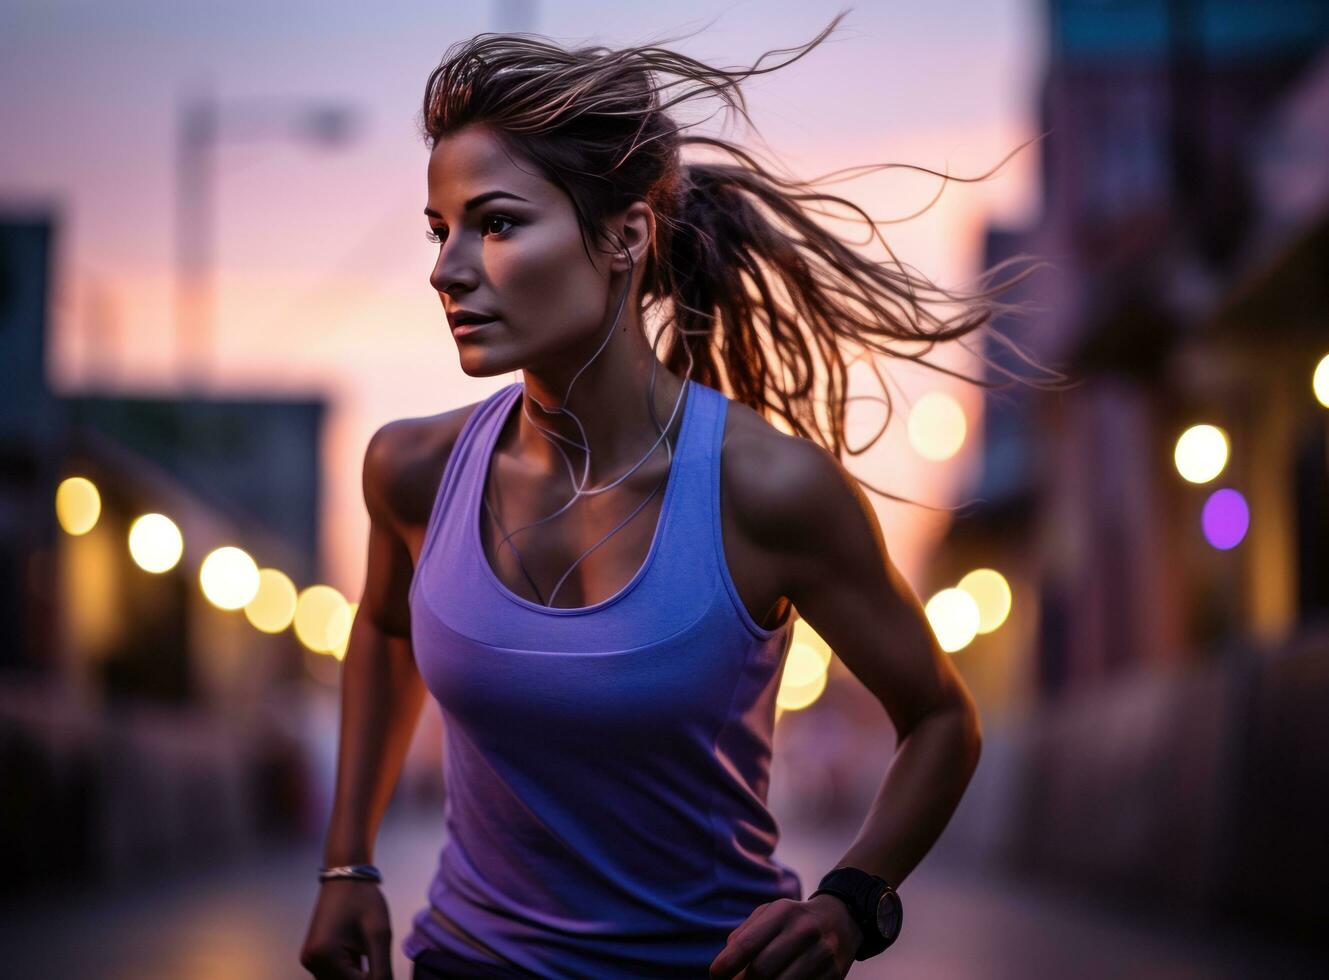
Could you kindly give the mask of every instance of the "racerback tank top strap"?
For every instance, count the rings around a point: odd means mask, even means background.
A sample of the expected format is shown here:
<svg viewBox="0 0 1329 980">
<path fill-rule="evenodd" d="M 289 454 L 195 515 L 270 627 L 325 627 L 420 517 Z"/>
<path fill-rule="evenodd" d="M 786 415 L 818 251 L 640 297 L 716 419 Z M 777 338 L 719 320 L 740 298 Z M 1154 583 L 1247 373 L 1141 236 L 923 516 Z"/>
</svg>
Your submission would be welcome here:
<svg viewBox="0 0 1329 980">
<path fill-rule="evenodd" d="M 614 595 L 582 607 L 548 607 L 513 593 L 497 576 L 486 557 L 480 535 L 483 486 L 499 433 L 519 404 L 524 385 L 516 381 L 484 399 L 467 420 L 452 451 L 435 501 L 412 589 L 425 588 L 429 604 L 454 630 L 498 646 L 577 652 L 620 649 L 657 641 L 695 621 L 718 594 L 728 593 L 737 621 L 756 639 L 767 639 L 779 631 L 758 627 L 740 601 L 721 556 L 719 512 L 719 459 L 727 400 L 717 389 L 689 380 L 679 433 L 650 547 L 635 574 Z"/>
</svg>

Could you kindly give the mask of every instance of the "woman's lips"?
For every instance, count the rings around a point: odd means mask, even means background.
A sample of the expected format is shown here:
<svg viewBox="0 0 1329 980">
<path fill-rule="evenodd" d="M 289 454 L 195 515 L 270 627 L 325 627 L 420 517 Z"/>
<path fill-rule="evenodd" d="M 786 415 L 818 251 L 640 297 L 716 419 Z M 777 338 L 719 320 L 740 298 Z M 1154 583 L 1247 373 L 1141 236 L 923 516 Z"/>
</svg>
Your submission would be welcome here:
<svg viewBox="0 0 1329 980">
<path fill-rule="evenodd" d="M 484 321 L 470 322 L 456 325 L 452 327 L 452 332 L 454 336 L 464 336 L 491 324 L 497 322 L 497 318 L 491 318 Z"/>
</svg>

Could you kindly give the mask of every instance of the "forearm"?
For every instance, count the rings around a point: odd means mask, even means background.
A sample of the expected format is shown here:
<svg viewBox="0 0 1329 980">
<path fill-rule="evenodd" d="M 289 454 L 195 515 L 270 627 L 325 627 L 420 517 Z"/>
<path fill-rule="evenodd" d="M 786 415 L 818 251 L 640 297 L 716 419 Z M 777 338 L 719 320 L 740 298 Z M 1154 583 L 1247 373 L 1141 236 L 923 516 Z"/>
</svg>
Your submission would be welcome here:
<svg viewBox="0 0 1329 980">
<path fill-rule="evenodd" d="M 371 863 L 377 830 L 401 772 L 423 704 L 425 687 L 417 669 L 409 639 L 383 634 L 369 622 L 357 616 L 342 667 L 340 733 L 334 803 L 324 850 L 325 865 Z"/>
<path fill-rule="evenodd" d="M 899 743 L 882 785 L 855 840 L 836 866 L 851 866 L 876 874 L 896 888 L 927 854 L 953 815 L 976 767 L 981 744 L 974 716 L 964 709 L 938 710 L 919 721 Z"/>
</svg>

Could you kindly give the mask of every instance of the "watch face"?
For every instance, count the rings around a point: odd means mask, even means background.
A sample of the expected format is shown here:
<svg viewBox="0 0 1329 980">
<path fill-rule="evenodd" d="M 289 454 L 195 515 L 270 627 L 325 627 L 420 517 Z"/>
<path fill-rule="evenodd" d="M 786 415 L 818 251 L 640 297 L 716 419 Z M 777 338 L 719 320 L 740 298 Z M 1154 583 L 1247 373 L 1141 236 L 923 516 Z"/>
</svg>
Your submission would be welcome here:
<svg viewBox="0 0 1329 980">
<path fill-rule="evenodd" d="M 892 942 L 898 936 L 902 923 L 902 907 L 899 897 L 893 889 L 885 889 L 877 904 L 876 921 L 878 930 L 885 939 Z"/>
</svg>

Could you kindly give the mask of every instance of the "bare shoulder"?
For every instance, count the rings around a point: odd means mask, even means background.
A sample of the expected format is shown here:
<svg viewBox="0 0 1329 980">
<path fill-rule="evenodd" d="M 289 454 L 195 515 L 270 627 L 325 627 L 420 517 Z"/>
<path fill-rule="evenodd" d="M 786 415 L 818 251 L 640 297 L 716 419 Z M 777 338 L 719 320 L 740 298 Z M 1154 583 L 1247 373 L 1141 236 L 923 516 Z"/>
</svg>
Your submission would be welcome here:
<svg viewBox="0 0 1329 980">
<path fill-rule="evenodd" d="M 735 532 L 733 556 L 740 590 L 755 600 L 750 609 L 761 609 L 772 596 L 788 598 L 804 615 L 817 606 L 819 591 L 836 582 L 880 582 L 882 569 L 887 566 L 886 548 L 877 517 L 860 484 L 835 455 L 812 440 L 781 432 L 748 406 L 731 401 L 721 458 L 723 519 Z"/>
<path fill-rule="evenodd" d="M 385 524 L 404 536 L 427 523 L 444 469 L 463 426 L 480 402 L 470 404 L 433 415 L 396 419 L 383 424 L 375 431 L 366 448 L 363 473 L 363 490 L 371 518 Z"/>
<path fill-rule="evenodd" d="M 828 517 L 837 508 L 854 502 L 858 492 L 856 482 L 836 457 L 818 443 L 780 431 L 747 405 L 731 400 L 725 430 L 721 460 L 723 487 L 733 501 L 735 519 L 747 534 L 769 551 L 800 551 L 822 539 Z"/>
</svg>

